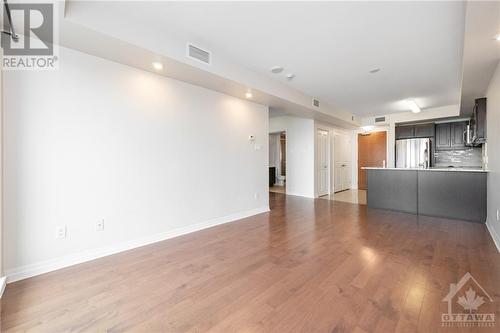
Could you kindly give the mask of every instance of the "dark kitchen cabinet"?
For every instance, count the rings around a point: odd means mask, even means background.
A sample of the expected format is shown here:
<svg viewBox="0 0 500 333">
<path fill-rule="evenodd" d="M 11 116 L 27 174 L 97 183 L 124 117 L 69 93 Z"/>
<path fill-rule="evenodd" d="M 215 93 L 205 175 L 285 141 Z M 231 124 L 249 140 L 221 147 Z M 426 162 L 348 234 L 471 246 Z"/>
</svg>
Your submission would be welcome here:
<svg viewBox="0 0 500 333">
<path fill-rule="evenodd" d="M 422 138 L 427 138 L 434 137 L 435 132 L 434 128 L 434 124 L 430 123 L 428 124 L 406 125 L 400 126 L 396 126 L 396 139 L 401 139 Z"/>
<path fill-rule="evenodd" d="M 450 130 L 451 140 L 450 144 L 452 149 L 456 149 L 465 148 L 464 135 L 464 133 L 466 129 L 466 122 L 453 122 L 455 123 L 451 123 Z"/>
<path fill-rule="evenodd" d="M 435 130 L 436 138 L 436 150 L 454 150 L 461 149 L 465 148 L 464 136 L 464 132 L 466 129 L 466 122 L 453 122 L 451 123 L 446 123 L 436 124 Z"/>
<path fill-rule="evenodd" d="M 436 139 L 435 137 L 436 145 L 436 150 L 450 149 L 451 147 L 451 143 L 450 130 L 451 128 L 450 123 L 443 123 L 441 124 L 436 124 L 435 131 Z"/>
<path fill-rule="evenodd" d="M 435 133 L 435 128 L 433 123 L 428 123 L 430 124 L 421 124 L 415 125 L 414 134 L 415 138 L 421 138 L 434 137 Z"/>
<path fill-rule="evenodd" d="M 486 131 L 486 113 L 487 99 L 485 98 L 478 98 L 480 99 L 476 99 L 475 104 L 476 103 L 474 119 L 475 123 L 476 136 L 478 140 L 482 141 L 480 142 L 485 142 L 487 136 Z"/>
<path fill-rule="evenodd" d="M 395 128 L 396 132 L 396 139 L 405 139 L 414 138 L 415 134 L 415 127 L 414 125 L 411 125 L 407 126 L 398 126 Z"/>
</svg>

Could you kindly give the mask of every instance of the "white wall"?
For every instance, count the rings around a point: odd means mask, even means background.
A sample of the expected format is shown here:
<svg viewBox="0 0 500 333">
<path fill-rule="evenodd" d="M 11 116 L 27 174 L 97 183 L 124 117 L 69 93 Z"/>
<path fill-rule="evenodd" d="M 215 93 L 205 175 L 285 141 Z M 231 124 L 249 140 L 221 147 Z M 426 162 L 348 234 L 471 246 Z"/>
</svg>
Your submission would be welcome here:
<svg viewBox="0 0 500 333">
<path fill-rule="evenodd" d="M 268 210 L 268 108 L 263 106 L 67 49 L 61 47 L 60 70 L 43 72 L 21 71 L 4 72 L 5 150 L 5 267 L 7 273 L 19 278 L 189 231 Z M 67 225 L 67 239 L 55 239 L 56 227 Z M 105 231 L 95 232 L 95 222 L 105 219 Z M 249 142 L 248 135 L 255 135 L 256 143 Z"/>
<path fill-rule="evenodd" d="M 487 186 L 488 190 L 487 198 L 488 204 L 487 225 L 496 243 L 497 247 L 500 252 L 500 221 L 497 220 L 497 210 L 500 210 L 500 65 L 498 65 L 489 86 L 487 93 L 487 146 L 488 158 L 487 167 L 489 170 Z"/>
<path fill-rule="evenodd" d="M 314 127 L 314 120 L 295 117 L 284 116 L 270 118 L 269 123 L 269 132 L 273 133 L 282 131 L 286 131 L 286 193 L 290 195 L 295 195 L 313 198 L 315 195 L 315 181 L 314 158 L 315 160 L 314 145 L 315 136 Z"/>
</svg>

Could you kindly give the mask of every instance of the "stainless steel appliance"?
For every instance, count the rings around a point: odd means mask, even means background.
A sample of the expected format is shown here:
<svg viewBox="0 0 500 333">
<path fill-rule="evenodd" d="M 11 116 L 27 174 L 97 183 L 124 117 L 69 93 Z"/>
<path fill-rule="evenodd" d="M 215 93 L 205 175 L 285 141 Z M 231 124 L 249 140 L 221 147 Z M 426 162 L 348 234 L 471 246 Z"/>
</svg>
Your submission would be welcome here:
<svg viewBox="0 0 500 333">
<path fill-rule="evenodd" d="M 467 146 L 474 146 L 474 141 L 475 139 L 473 127 L 471 125 L 471 121 L 469 121 L 469 122 L 466 126 L 466 130 L 464 131 L 463 138 L 464 144 Z"/>
<path fill-rule="evenodd" d="M 396 168 L 429 168 L 431 165 L 431 140 L 428 138 L 417 138 L 413 139 L 408 139 L 396 140 Z"/>
<path fill-rule="evenodd" d="M 465 145 L 471 147 L 475 146 L 479 146 L 486 142 L 486 98 L 480 98 L 475 100 L 475 104 L 473 110 L 472 116 L 463 135 Z"/>
</svg>

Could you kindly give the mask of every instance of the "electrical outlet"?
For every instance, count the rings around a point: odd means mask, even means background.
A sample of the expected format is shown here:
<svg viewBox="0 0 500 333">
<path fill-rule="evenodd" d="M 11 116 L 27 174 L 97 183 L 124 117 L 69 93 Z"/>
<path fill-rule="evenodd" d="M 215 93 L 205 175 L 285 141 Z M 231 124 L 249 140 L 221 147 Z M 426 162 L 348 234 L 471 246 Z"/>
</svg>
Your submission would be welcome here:
<svg viewBox="0 0 500 333">
<path fill-rule="evenodd" d="M 66 238 L 67 234 L 67 230 L 65 224 L 64 226 L 60 226 L 56 228 L 56 238 L 60 239 L 65 238 Z"/>
<path fill-rule="evenodd" d="M 254 199 L 257 200 L 260 198 L 260 193 L 256 192 L 254 194 Z"/>
<path fill-rule="evenodd" d="M 497 221 L 500 221 L 500 209 L 497 209 L 496 212 L 496 217 Z"/>
<path fill-rule="evenodd" d="M 99 220 L 96 224 L 95 229 L 96 227 L 96 231 L 103 231 L 104 229 L 104 219 Z"/>
</svg>

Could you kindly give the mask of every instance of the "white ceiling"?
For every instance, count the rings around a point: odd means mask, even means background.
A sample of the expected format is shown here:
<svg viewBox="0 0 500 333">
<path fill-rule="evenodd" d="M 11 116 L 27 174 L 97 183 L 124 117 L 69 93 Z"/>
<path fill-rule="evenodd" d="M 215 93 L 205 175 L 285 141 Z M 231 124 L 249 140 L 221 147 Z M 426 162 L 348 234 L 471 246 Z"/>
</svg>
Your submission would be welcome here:
<svg viewBox="0 0 500 333">
<path fill-rule="evenodd" d="M 204 45 L 212 50 L 214 59 L 223 57 L 257 73 L 282 81 L 311 96 L 316 96 L 334 106 L 354 113 L 359 116 L 365 116 L 405 111 L 406 105 L 400 101 L 413 97 L 421 107 L 428 108 L 460 103 L 460 97 L 465 8 L 464 2 L 238 2 L 86 2 L 68 6 L 69 18 L 99 30 L 105 26 L 117 30 L 133 30 L 168 45 L 171 36 Z M 285 72 L 277 76 L 268 71 L 274 65 L 285 66 Z M 287 82 L 284 75 L 292 71 L 297 77 L 291 82 Z M 369 69 L 382 68 L 378 74 L 369 74 Z"/>
<path fill-rule="evenodd" d="M 496 1 L 486 2 L 483 1 L 479 2 L 470 2 L 467 4 L 466 17 L 466 25 L 464 41 L 463 64 L 463 77 L 462 88 L 461 111 L 462 116 L 471 114 L 475 99 L 485 96 L 490 81 L 500 58 L 500 42 L 493 40 L 495 36 L 500 33 L 500 2 Z"/>
</svg>

